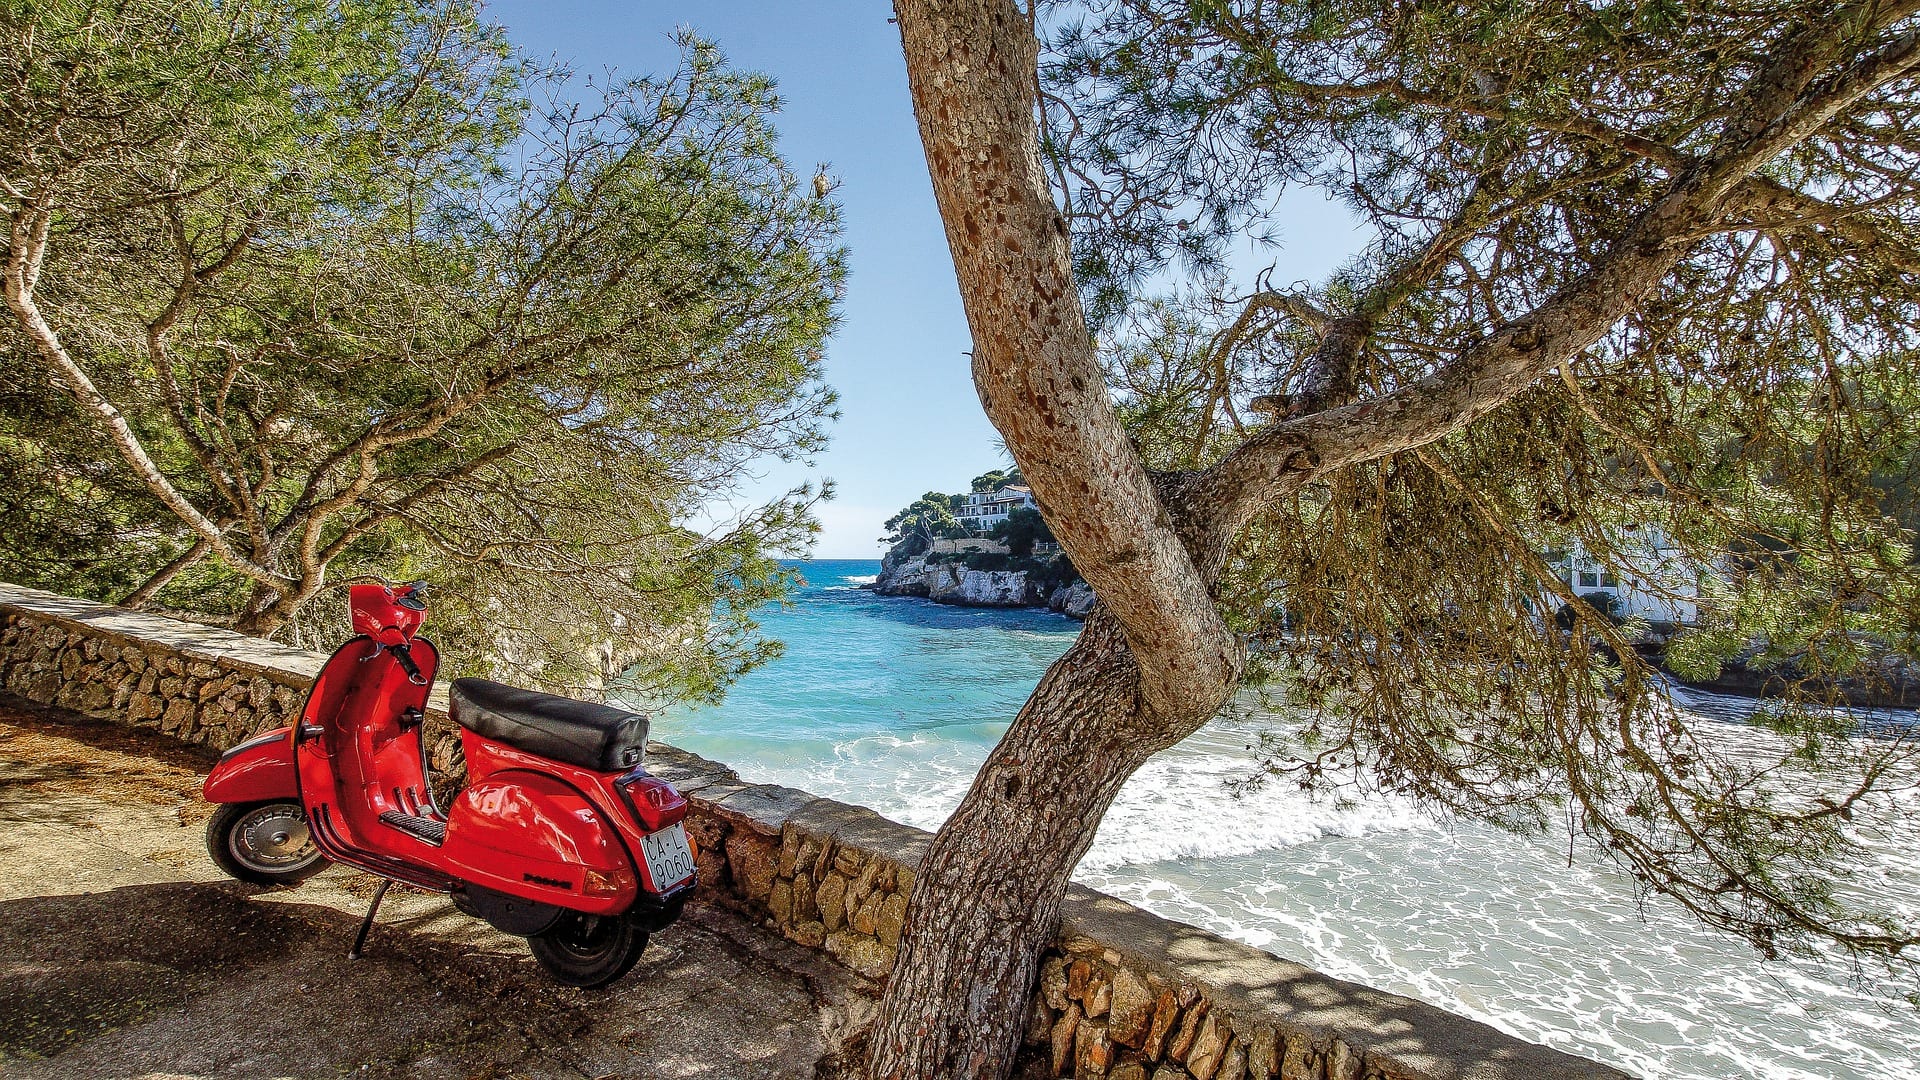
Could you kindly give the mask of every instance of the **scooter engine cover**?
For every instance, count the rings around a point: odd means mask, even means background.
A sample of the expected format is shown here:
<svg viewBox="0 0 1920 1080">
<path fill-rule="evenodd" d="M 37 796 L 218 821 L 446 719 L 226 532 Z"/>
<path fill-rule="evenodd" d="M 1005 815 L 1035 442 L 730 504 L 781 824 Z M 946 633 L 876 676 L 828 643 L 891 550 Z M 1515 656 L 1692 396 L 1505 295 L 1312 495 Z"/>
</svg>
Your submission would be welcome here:
<svg viewBox="0 0 1920 1080">
<path fill-rule="evenodd" d="M 469 913 L 481 918 L 505 933 L 525 937 L 541 934 L 551 929 L 566 910 L 557 906 L 519 898 L 471 884 L 455 897 L 458 905 Z"/>
<path fill-rule="evenodd" d="M 638 876 L 613 822 L 580 791 L 549 775 L 522 770 L 506 770 L 476 781 L 460 794 L 449 814 L 447 840 L 439 850 L 441 865 L 465 882 L 498 892 L 596 914 L 618 913 L 631 905 L 638 886 Z"/>
</svg>

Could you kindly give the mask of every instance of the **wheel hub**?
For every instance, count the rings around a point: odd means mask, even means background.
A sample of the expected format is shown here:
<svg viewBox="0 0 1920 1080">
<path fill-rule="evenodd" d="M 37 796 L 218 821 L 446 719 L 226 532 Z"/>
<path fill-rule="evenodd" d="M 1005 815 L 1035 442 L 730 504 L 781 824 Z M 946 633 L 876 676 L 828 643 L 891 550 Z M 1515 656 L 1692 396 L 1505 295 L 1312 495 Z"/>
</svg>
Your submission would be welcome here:
<svg viewBox="0 0 1920 1080">
<path fill-rule="evenodd" d="M 312 842 L 308 827 L 299 808 L 292 804 L 275 804 L 258 809 L 241 820 L 231 833 L 233 855 L 243 863 L 263 871 L 283 871 L 317 858 L 319 854 Z"/>
</svg>

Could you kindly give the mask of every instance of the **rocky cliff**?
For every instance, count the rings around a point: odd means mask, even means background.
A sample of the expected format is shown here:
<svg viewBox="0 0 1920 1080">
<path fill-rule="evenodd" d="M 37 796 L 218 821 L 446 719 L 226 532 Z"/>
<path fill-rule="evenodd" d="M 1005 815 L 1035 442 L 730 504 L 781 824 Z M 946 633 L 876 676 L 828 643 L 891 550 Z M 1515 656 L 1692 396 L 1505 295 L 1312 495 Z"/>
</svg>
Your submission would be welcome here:
<svg viewBox="0 0 1920 1080">
<path fill-rule="evenodd" d="M 1085 618 L 1093 606 L 1093 594 L 1084 582 L 1076 581 L 1047 591 L 1026 570 L 999 570 L 969 569 L 961 562 L 949 560 L 929 562 L 928 555 L 887 554 L 872 589 L 880 595 L 924 597 L 938 602 L 965 606 L 996 607 L 1044 606 L 1075 618 Z"/>
</svg>

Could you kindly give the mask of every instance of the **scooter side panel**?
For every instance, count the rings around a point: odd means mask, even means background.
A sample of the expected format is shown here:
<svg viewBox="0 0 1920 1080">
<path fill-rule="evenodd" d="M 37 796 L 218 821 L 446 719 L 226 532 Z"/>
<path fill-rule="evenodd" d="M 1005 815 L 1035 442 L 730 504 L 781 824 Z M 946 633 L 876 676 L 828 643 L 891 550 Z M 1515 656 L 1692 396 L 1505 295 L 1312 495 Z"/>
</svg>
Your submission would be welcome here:
<svg viewBox="0 0 1920 1080">
<path fill-rule="evenodd" d="M 464 880 L 512 895 L 596 914 L 616 914 L 632 907 L 640 883 L 615 828 L 581 791 L 547 775 L 523 770 L 505 770 L 473 783 L 461 793 L 450 812 L 446 843 L 439 849 L 443 867 Z"/>
<path fill-rule="evenodd" d="M 429 642 L 416 638 L 413 655 L 429 685 L 413 684 L 389 652 L 373 653 L 371 640 L 363 636 L 348 640 L 323 667 L 303 709 L 303 723 L 314 733 L 299 741 L 295 756 L 300 793 L 310 818 L 316 822 L 315 841 L 331 858 L 363 866 L 366 859 L 409 859 L 419 843 L 378 821 L 381 812 L 417 813 L 419 805 L 404 796 L 424 791 L 425 779 L 419 730 L 402 730 L 398 719 L 407 708 L 424 709 L 437 656 Z"/>
<path fill-rule="evenodd" d="M 204 781 L 203 794 L 207 801 L 215 803 L 238 803 L 280 799 L 297 800 L 299 793 L 294 764 L 290 727 L 280 727 L 238 745 L 225 753 Z"/>
</svg>

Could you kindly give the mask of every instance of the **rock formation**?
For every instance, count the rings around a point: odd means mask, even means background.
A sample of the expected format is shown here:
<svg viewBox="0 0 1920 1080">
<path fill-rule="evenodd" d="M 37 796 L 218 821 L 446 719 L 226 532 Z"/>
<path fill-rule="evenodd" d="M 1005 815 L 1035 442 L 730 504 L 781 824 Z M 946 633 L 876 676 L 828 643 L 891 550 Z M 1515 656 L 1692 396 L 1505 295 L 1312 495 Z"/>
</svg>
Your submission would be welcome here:
<svg viewBox="0 0 1920 1080">
<path fill-rule="evenodd" d="M 1026 570 L 969 569 L 963 562 L 946 559 L 930 562 L 927 554 L 907 555 L 894 551 L 883 559 L 881 571 L 871 589 L 880 595 L 924 597 L 941 603 L 981 607 L 1044 607 L 1083 620 L 1091 610 L 1094 600 L 1091 589 L 1079 579 L 1048 591 Z"/>
</svg>

